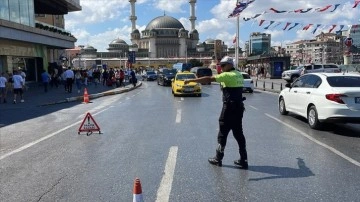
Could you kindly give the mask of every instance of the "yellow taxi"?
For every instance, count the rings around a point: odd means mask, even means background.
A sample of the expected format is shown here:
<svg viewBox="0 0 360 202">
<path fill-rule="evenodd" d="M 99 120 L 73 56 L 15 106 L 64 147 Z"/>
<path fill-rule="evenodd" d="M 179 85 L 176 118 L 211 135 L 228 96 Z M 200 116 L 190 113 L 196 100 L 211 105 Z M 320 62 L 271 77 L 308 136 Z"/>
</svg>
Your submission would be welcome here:
<svg viewBox="0 0 360 202">
<path fill-rule="evenodd" d="M 191 82 L 185 85 L 184 82 L 184 80 L 188 79 L 192 79 L 196 78 L 196 75 L 194 73 L 188 72 L 178 72 L 175 77 L 176 78 L 172 79 L 171 88 L 172 86 L 172 92 L 174 96 L 183 95 L 188 95 L 201 96 L 201 84 L 195 82 Z"/>
</svg>

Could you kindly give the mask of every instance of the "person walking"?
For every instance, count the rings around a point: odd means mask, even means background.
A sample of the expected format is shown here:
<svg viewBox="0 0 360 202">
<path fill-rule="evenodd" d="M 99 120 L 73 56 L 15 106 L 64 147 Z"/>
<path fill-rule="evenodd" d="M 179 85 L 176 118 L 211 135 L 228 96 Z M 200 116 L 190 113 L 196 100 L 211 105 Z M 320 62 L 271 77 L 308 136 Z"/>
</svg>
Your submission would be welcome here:
<svg viewBox="0 0 360 202">
<path fill-rule="evenodd" d="M 13 103 L 16 104 L 17 100 L 17 95 L 19 95 L 21 99 L 20 102 L 24 102 L 23 95 L 24 81 L 23 77 L 21 76 L 19 71 L 15 70 L 12 78 L 13 82 L 13 87 L 14 99 Z"/>
<path fill-rule="evenodd" d="M 41 75 L 42 80 L 44 88 L 44 91 L 45 93 L 48 92 L 48 86 L 50 82 L 51 78 L 47 71 L 44 69 L 42 74 Z"/>
<path fill-rule="evenodd" d="M 2 72 L 0 78 L 0 97 L 1 95 L 0 103 L 1 103 L 3 99 L 3 103 L 4 103 L 8 102 L 6 100 L 6 92 L 7 92 L 6 88 L 7 80 L 5 76 L 4 72 Z"/>
<path fill-rule="evenodd" d="M 72 93 L 72 87 L 74 76 L 74 72 L 72 71 L 70 65 L 67 70 L 63 73 L 66 75 L 64 75 L 66 79 L 66 86 L 67 86 L 66 88 L 68 93 Z"/>
<path fill-rule="evenodd" d="M 75 77 L 75 83 L 77 87 L 77 92 L 80 93 L 81 91 L 82 80 L 82 76 L 80 72 L 80 70 L 78 70 L 77 72 L 76 70 Z"/>
<path fill-rule="evenodd" d="M 243 133 L 242 120 L 245 109 L 243 102 L 242 92 L 243 84 L 244 79 L 241 73 L 234 68 L 234 63 L 232 57 L 226 56 L 219 62 L 223 73 L 213 76 L 207 76 L 194 79 L 185 80 L 185 84 L 190 82 L 207 83 L 213 82 L 215 81 L 220 83 L 223 94 L 223 105 L 221 113 L 219 119 L 219 124 L 220 128 L 217 139 L 218 143 L 216 150 L 216 155 L 213 157 L 208 159 L 208 162 L 213 165 L 222 166 L 222 160 L 224 156 L 224 152 L 229 132 L 232 130 L 234 137 L 238 144 L 239 148 L 240 159 L 234 161 L 234 164 L 240 166 L 241 169 L 248 169 L 248 163 L 246 145 L 246 141 L 245 137 Z"/>
</svg>

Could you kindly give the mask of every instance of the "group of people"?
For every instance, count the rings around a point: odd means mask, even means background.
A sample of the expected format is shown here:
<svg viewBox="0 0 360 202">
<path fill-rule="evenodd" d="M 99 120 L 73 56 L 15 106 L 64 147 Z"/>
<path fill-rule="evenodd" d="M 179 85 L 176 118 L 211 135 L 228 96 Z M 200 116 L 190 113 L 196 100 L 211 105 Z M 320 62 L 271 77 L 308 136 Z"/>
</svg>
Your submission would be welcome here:
<svg viewBox="0 0 360 202">
<path fill-rule="evenodd" d="M 26 90 L 27 86 L 25 85 L 26 73 L 19 67 L 19 68 L 14 70 L 12 73 L 8 71 L 6 72 L 2 72 L 0 78 L 0 103 L 7 103 L 7 95 L 9 91 L 13 91 L 13 102 L 15 105 L 18 101 L 18 97 L 20 102 L 24 102 L 23 95 L 24 90 Z"/>
</svg>

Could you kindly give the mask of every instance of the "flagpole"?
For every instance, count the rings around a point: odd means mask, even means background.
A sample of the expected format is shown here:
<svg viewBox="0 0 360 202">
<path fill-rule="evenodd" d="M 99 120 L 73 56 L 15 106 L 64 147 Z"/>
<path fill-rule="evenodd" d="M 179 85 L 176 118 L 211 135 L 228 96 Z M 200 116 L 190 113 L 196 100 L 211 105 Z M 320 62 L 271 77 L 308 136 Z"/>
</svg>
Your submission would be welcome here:
<svg viewBox="0 0 360 202">
<path fill-rule="evenodd" d="M 239 26 L 240 28 L 239 23 L 239 14 L 237 17 L 237 28 L 236 37 L 235 52 L 235 66 L 236 64 L 235 68 L 238 68 L 239 60 Z"/>
</svg>

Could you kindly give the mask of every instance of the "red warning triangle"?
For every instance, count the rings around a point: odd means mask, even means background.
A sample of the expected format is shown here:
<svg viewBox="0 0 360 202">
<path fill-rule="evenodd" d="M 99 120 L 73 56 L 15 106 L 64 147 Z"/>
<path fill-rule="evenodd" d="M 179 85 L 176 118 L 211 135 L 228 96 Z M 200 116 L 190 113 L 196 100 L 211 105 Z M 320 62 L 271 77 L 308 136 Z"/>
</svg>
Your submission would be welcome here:
<svg viewBox="0 0 360 202">
<path fill-rule="evenodd" d="M 78 133 L 83 132 L 88 132 L 99 131 L 100 133 L 100 128 L 93 118 L 90 113 L 87 113 L 83 121 L 80 126 Z"/>
</svg>

